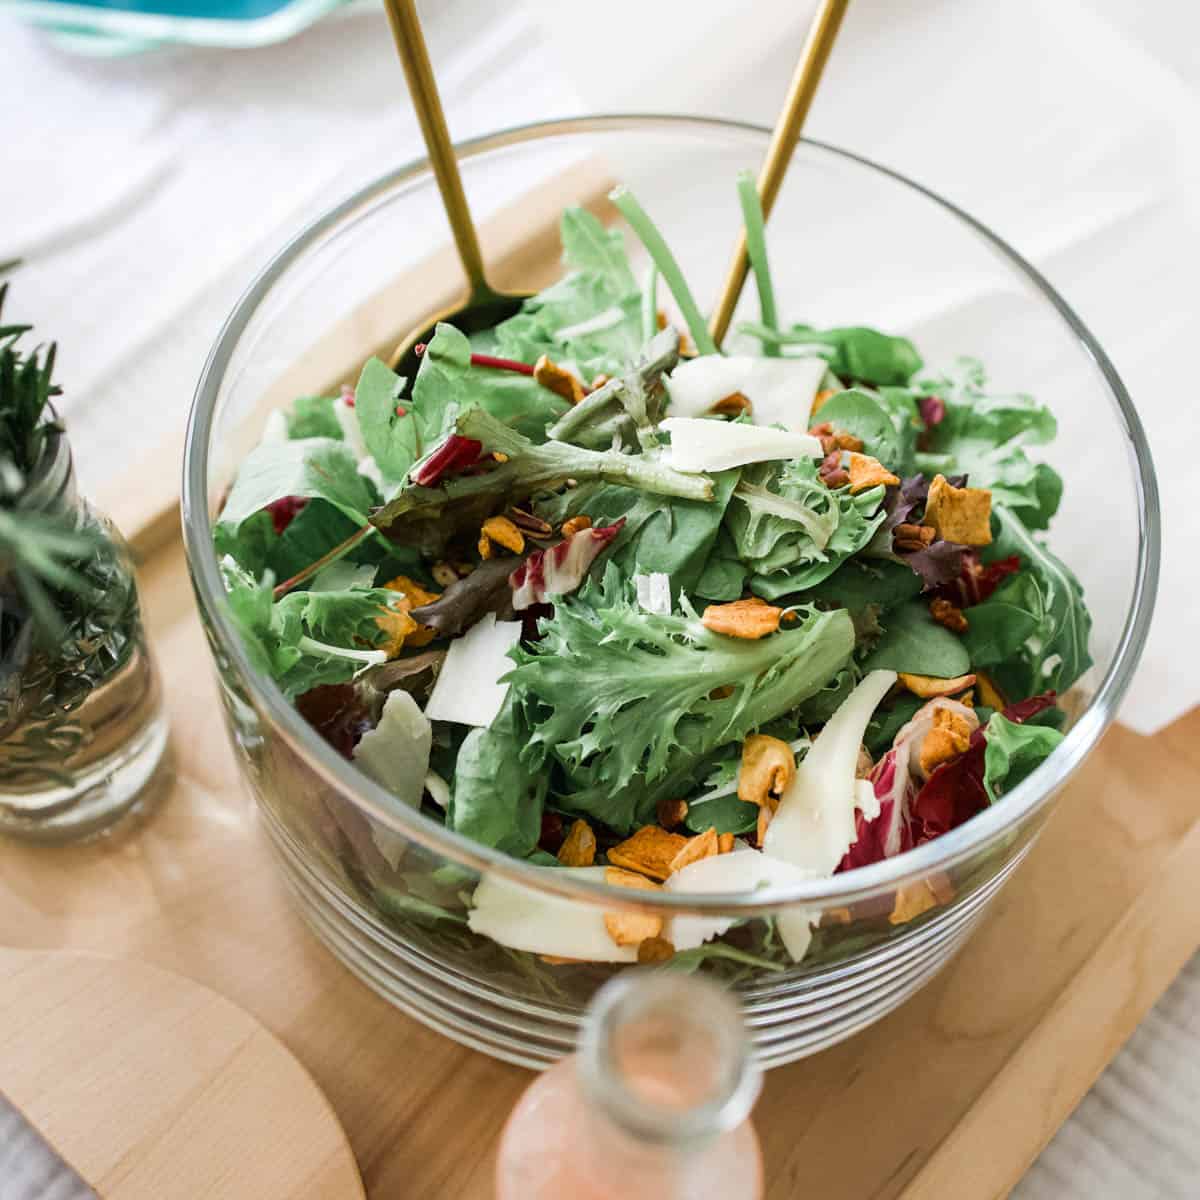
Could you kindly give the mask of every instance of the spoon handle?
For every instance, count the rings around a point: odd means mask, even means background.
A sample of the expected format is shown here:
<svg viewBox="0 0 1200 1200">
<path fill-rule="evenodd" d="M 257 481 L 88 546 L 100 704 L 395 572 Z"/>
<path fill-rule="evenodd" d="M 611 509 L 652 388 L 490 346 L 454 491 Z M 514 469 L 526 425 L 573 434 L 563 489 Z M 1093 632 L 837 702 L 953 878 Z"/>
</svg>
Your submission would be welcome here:
<svg viewBox="0 0 1200 1200">
<path fill-rule="evenodd" d="M 414 0 L 384 0 L 397 50 L 403 65 L 411 97 L 442 198 L 445 211 L 472 294 L 481 295 L 489 291 L 485 278 L 483 260 L 474 224 L 470 212 Z"/>
<path fill-rule="evenodd" d="M 764 218 L 769 216 L 818 86 L 848 4 L 848 0 L 822 0 L 810 29 L 781 111 L 777 119 L 759 175 L 757 183 Z M 721 295 L 710 319 L 710 331 L 713 339 L 720 347 L 748 274 L 747 242 L 744 229 L 738 239 Z"/>
</svg>

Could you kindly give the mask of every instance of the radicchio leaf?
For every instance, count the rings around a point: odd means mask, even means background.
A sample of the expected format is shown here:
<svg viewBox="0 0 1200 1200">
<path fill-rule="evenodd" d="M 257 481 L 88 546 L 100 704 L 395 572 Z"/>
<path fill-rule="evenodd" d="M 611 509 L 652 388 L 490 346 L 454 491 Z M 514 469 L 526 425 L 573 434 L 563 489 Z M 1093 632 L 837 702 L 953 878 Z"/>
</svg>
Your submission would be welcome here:
<svg viewBox="0 0 1200 1200">
<path fill-rule="evenodd" d="M 296 707 L 305 720 L 339 753 L 349 760 L 355 746 L 365 733 L 374 728 L 376 722 L 370 709 L 355 686 L 348 684 L 319 685 L 296 698 Z"/>
<path fill-rule="evenodd" d="M 995 561 L 985 566 L 976 551 L 968 549 L 963 555 L 961 573 L 938 588 L 937 596 L 948 600 L 963 609 L 983 602 L 993 594 L 1003 580 L 1021 569 L 1021 560 L 1016 554 Z"/>
<path fill-rule="evenodd" d="M 265 509 L 271 516 L 275 533 L 280 536 L 305 507 L 308 503 L 308 498 L 288 495 L 267 504 Z"/>
<path fill-rule="evenodd" d="M 912 805 L 912 840 L 914 845 L 919 845 L 957 827 L 988 807 L 990 802 L 984 785 L 986 730 L 986 726 L 973 732 L 967 751 L 958 757 L 936 768 L 915 798 Z M 1049 691 L 1004 708 L 1002 715 L 1011 722 L 1020 724 L 1056 704 L 1056 693 Z"/>
<path fill-rule="evenodd" d="M 973 726 L 979 724 L 973 712 L 958 702 L 945 698 L 936 698 L 926 703 L 897 731 L 893 745 L 871 772 L 870 778 L 879 806 L 878 816 L 867 818 L 860 809 L 856 814 L 856 842 L 850 848 L 838 869 L 846 870 L 876 862 L 911 848 L 914 842 L 910 813 L 922 773 L 919 767 L 919 757 L 926 738 L 932 729 L 938 709 L 949 709 L 963 717 Z"/>
<path fill-rule="evenodd" d="M 611 525 L 583 529 L 556 545 L 534 552 L 508 578 L 513 590 L 512 604 L 515 611 L 520 612 L 536 604 L 543 603 L 550 597 L 570 594 L 580 585 L 594 561 L 624 527 L 626 518 L 622 518 Z"/>
<path fill-rule="evenodd" d="M 938 425 L 946 418 L 946 403 L 940 396 L 932 395 L 919 397 L 917 403 L 920 418 L 927 431 Z"/>
<path fill-rule="evenodd" d="M 918 509 L 922 510 L 928 498 L 929 483 L 923 474 L 903 478 L 899 487 L 893 485 L 886 488 L 883 508 L 887 516 L 873 538 L 869 548 L 871 552 L 904 563 L 921 576 L 926 591 L 938 588 L 959 577 L 963 569 L 963 556 L 968 548 L 940 538 L 918 552 L 895 553 L 893 546 L 893 532 L 899 524 L 914 522 Z M 953 487 L 965 487 L 966 475 L 946 477 Z"/>
<path fill-rule="evenodd" d="M 435 487 L 445 476 L 457 473 L 473 465 L 479 460 L 483 447 L 481 441 L 451 433 L 440 446 L 412 470 L 411 479 L 414 484 L 424 487 Z"/>
</svg>

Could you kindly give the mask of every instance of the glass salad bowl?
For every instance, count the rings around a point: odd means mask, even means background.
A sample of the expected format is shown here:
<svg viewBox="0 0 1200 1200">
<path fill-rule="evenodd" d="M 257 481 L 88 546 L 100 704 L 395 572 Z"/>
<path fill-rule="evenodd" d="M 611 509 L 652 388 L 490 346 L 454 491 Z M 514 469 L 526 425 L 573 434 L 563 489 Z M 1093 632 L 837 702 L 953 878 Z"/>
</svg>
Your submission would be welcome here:
<svg viewBox="0 0 1200 1200">
<path fill-rule="evenodd" d="M 382 177 L 311 223 L 273 259 L 242 298 L 220 334 L 199 384 L 187 439 L 183 500 L 186 546 L 198 602 L 216 662 L 230 735 L 290 888 L 313 931 L 360 977 L 402 1010 L 461 1042 L 510 1061 L 540 1068 L 572 1049 L 586 1003 L 621 965 L 583 962 L 501 946 L 468 922 L 486 888 L 491 905 L 528 911 L 544 931 L 628 910 L 699 922 L 712 941 L 676 956 L 673 967 L 699 967 L 738 988 L 763 1063 L 780 1064 L 825 1047 L 876 1021 L 927 982 L 953 956 L 1034 842 L 1056 795 L 1107 727 L 1139 657 L 1152 608 L 1158 561 L 1158 508 L 1150 454 L 1130 399 L 1099 344 L 1039 273 L 978 222 L 914 182 L 836 147 L 802 142 L 772 216 L 769 231 L 779 309 L 821 325 L 866 323 L 911 337 L 933 367 L 967 352 L 983 360 L 997 389 L 1031 390 L 1055 412 L 1060 432 L 1047 457 L 1065 478 L 1063 502 L 1049 534 L 1056 554 L 1078 571 L 1092 613 L 1092 669 L 1063 701 L 1071 716 L 1067 737 L 1049 759 L 990 808 L 946 835 L 895 857 L 829 878 L 725 893 L 631 892 L 590 876 L 537 868 L 467 839 L 398 801 L 324 741 L 250 659 L 231 621 L 213 542 L 213 524 L 240 461 L 268 427 L 274 410 L 354 380 L 367 356 L 388 353 L 411 326 L 451 299 L 461 284 L 433 177 L 423 159 Z M 529 289 L 554 277 L 557 213 L 580 202 L 621 227 L 604 195 L 618 180 L 629 185 L 655 216 L 699 297 L 714 297 L 741 219 L 732 180 L 763 157 L 768 131 L 739 123 L 672 117 L 597 117 L 545 123 L 483 137 L 460 147 L 462 170 L 497 286 Z M 799 962 L 779 950 L 797 927 L 812 931 Z M 739 315 L 756 316 L 753 287 L 746 288 Z"/>
</svg>

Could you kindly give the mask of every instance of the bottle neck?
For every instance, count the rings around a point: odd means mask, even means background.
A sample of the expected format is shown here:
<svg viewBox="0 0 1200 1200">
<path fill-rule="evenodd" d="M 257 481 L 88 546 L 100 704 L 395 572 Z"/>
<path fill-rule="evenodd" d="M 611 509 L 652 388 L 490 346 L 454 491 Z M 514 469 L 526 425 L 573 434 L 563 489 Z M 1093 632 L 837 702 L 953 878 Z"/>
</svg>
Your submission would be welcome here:
<svg viewBox="0 0 1200 1200">
<path fill-rule="evenodd" d="M 79 511 L 81 502 L 79 497 L 70 445 L 65 434 L 54 430 L 47 437 L 41 459 L 34 468 L 27 480 L 18 502 L 18 507 L 27 511 L 57 515 Z"/>
<path fill-rule="evenodd" d="M 746 1122 L 761 1087 L 761 1073 L 752 1057 L 739 1007 L 728 992 L 703 979 L 665 970 L 646 972 L 624 972 L 598 992 L 584 1024 L 576 1068 L 591 1127 L 587 1141 L 592 1169 L 600 1175 L 650 1171 L 661 1183 L 664 1196 L 689 1194 L 686 1181 L 697 1176 L 722 1138 Z"/>
</svg>

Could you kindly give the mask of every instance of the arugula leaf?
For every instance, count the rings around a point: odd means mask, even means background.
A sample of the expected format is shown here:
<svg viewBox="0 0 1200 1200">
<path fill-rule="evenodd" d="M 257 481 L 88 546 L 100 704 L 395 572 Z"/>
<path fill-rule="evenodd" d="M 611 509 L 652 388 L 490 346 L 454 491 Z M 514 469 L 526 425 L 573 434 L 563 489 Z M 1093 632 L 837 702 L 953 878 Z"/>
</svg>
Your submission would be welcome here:
<svg viewBox="0 0 1200 1200">
<path fill-rule="evenodd" d="M 735 543 L 727 528 L 722 525 L 718 532 L 713 548 L 701 572 L 692 589 L 696 595 L 710 601 L 727 602 L 736 600 L 743 595 L 747 573 L 746 567 L 738 557 Z"/>
<path fill-rule="evenodd" d="M 618 568 L 610 562 L 603 578 L 555 605 L 554 617 L 541 623 L 541 641 L 512 654 L 519 665 L 508 677 L 528 738 L 522 753 L 532 766 L 555 762 L 566 779 L 559 806 L 589 815 L 620 832 L 652 819 L 655 801 L 668 793 L 682 794 L 694 781 L 694 773 L 713 751 L 792 709 L 846 665 L 853 650 L 853 628 L 846 613 L 805 613 L 795 627 L 755 642 L 728 638 L 705 629 L 683 598 L 683 616 L 651 614 L 638 609 Z M 734 690 L 724 699 L 712 699 L 712 692 L 727 685 Z"/>
<path fill-rule="evenodd" d="M 608 552 L 609 560 L 619 566 L 626 577 L 661 572 L 670 576 L 673 595 L 697 588 L 701 575 L 706 569 L 739 473 L 737 469 L 713 474 L 713 500 L 703 501 L 664 498 L 625 486 L 595 483 L 574 488 L 538 502 L 537 514 L 554 525 L 577 514 L 586 512 L 595 526 L 610 525 L 625 517 L 626 524 Z M 699 587 L 700 595 L 712 595 Z"/>
<path fill-rule="evenodd" d="M 1062 478 L 1048 464 L 1031 462 L 1023 447 L 1050 442 L 1056 433 L 1056 422 L 1050 410 L 1027 395 L 995 396 L 985 393 L 982 368 L 972 360 L 960 360 L 955 373 L 920 381 L 922 387 L 941 396 L 945 404 L 945 418 L 929 431 L 927 448 L 916 455 L 916 467 L 931 478 L 935 473 L 965 472 L 971 486 L 991 489 L 994 503 L 1002 503 L 1016 512 L 1029 529 L 1045 529 L 1057 509 L 1062 495 Z"/>
<path fill-rule="evenodd" d="M 328 438 L 308 438 L 288 441 L 259 443 L 243 461 L 220 516 L 220 523 L 236 529 L 249 517 L 273 502 L 288 496 L 325 500 L 360 526 L 366 522 L 368 513 L 376 502 L 376 494 L 369 480 L 359 473 L 354 455 L 344 443 Z"/>
<path fill-rule="evenodd" d="M 1087 648 L 1092 623 L 1078 581 L 1065 565 L 1034 538 L 1016 514 L 1001 504 L 992 509 L 997 535 L 989 551 L 989 559 L 1017 555 L 1025 566 L 1001 585 L 987 601 L 969 608 L 968 646 L 977 665 L 984 666 L 1005 695 L 1023 697 L 1049 690 L 1061 693 L 1067 690 L 1093 663 Z"/>
<path fill-rule="evenodd" d="M 756 464 L 743 469 L 742 477 L 734 492 L 725 521 L 740 559 L 751 573 L 750 585 L 756 594 L 768 599 L 810 588 L 834 572 L 844 560 L 864 547 L 885 517 L 880 507 L 885 491 L 876 487 L 854 497 L 847 488 L 829 489 L 818 478 L 816 462 L 807 458 L 782 463 Z"/>
<path fill-rule="evenodd" d="M 905 460 L 904 436 L 891 414 L 878 399 L 859 389 L 851 389 L 839 393 L 829 398 L 821 408 L 815 420 L 822 423 L 827 422 L 836 430 L 844 431 L 860 438 L 864 444 L 864 452 L 876 458 L 895 473 L 903 475 L 908 465 Z"/>
<path fill-rule="evenodd" d="M 663 964 L 663 969 L 675 970 L 692 973 L 705 963 L 716 960 L 726 960 L 767 971 L 778 972 L 786 970 L 790 963 L 765 957 L 720 941 L 713 941 L 677 953 Z"/>
<path fill-rule="evenodd" d="M 955 678 L 970 671 L 970 658 L 962 639 L 934 621 L 924 601 L 915 600 L 904 603 L 891 610 L 882 621 L 885 631 L 862 665 L 863 673 L 883 669 L 941 678 Z"/>
<path fill-rule="evenodd" d="M 334 412 L 335 399 L 331 397 L 311 396 L 301 396 L 294 401 L 291 412 L 287 416 L 288 437 L 293 440 L 318 437 L 342 440 L 344 435 L 340 424 Z"/>
<path fill-rule="evenodd" d="M 579 207 L 565 210 L 561 224 L 564 257 L 571 272 L 550 287 L 525 301 L 520 312 L 493 330 L 497 352 L 531 364 L 543 353 L 558 361 L 569 359 L 588 374 L 620 374 L 636 356 L 641 344 L 640 293 L 629 266 L 620 232 L 606 230 L 596 217 Z"/>
<path fill-rule="evenodd" d="M 739 800 L 735 793 L 696 802 L 691 802 L 684 823 L 689 830 L 700 834 L 711 827 L 715 827 L 718 833 L 730 833 L 739 834 L 756 830 L 759 806 Z"/>
<path fill-rule="evenodd" d="M 856 622 L 870 606 L 876 606 L 880 616 L 904 601 L 913 598 L 922 591 L 922 579 L 905 564 L 889 560 L 865 560 L 854 558 L 847 561 L 825 579 L 801 594 L 800 601 L 818 603 L 825 606 L 846 608 Z"/>
<path fill-rule="evenodd" d="M 738 331 L 758 339 L 765 345 L 809 347 L 826 358 L 832 372 L 842 378 L 864 383 L 882 385 L 904 385 L 922 367 L 922 360 L 910 341 L 902 337 L 887 335 L 869 327 L 848 327 L 819 330 L 809 325 L 797 324 L 782 332 L 754 322 L 745 322 L 738 326 Z"/>
<path fill-rule="evenodd" d="M 986 743 L 984 754 L 984 786 L 990 801 L 994 804 L 1003 793 L 1013 789 L 1050 755 L 1063 739 L 1064 735 L 1057 729 L 1042 724 L 1015 724 L 997 712 L 989 720 L 985 729 Z"/>
<path fill-rule="evenodd" d="M 379 359 L 373 356 L 364 364 L 355 389 L 355 410 L 364 442 L 385 480 L 398 484 L 423 450 L 423 428 L 426 424 L 415 393 L 411 405 L 399 405 L 398 400 L 406 381 L 398 376 Z M 430 352 L 438 343 L 443 327 L 439 327 L 422 363 L 422 371 L 433 360 Z M 439 418 L 435 439 L 441 432 Z M 426 385 L 426 395 L 431 389 Z"/>
<path fill-rule="evenodd" d="M 510 698 L 490 728 L 472 728 L 462 743 L 457 756 L 452 795 L 446 819 L 452 829 L 478 842 L 518 857 L 525 857 L 534 851 L 540 836 L 542 815 L 549 778 L 546 772 L 531 769 L 521 756 L 521 743 L 515 729 Z"/>
</svg>

